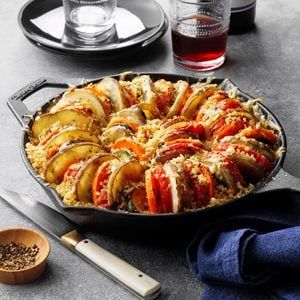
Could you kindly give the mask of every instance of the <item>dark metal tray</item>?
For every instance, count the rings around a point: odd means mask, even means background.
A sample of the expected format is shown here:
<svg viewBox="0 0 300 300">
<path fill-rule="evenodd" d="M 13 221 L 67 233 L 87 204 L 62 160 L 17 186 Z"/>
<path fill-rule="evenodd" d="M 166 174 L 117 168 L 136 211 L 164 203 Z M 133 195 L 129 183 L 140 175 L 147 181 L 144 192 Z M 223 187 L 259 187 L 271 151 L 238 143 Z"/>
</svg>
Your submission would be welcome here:
<svg viewBox="0 0 300 300">
<path fill-rule="evenodd" d="M 284 189 L 296 191 L 300 191 L 300 179 L 293 176 L 284 171 L 282 167 L 285 156 L 285 152 L 283 152 L 270 174 L 257 188 L 243 198 L 235 199 L 223 204 L 205 209 L 188 212 L 183 212 L 176 214 L 167 214 L 147 215 L 125 212 L 121 212 L 99 208 L 83 207 L 72 207 L 64 205 L 58 193 L 52 188 L 47 186 L 44 181 L 39 178 L 31 166 L 27 158 L 25 151 L 25 145 L 28 141 L 28 135 L 26 131 L 22 131 L 21 135 L 20 146 L 21 155 L 25 165 L 30 173 L 39 183 L 56 206 L 64 215 L 79 225 L 87 226 L 97 230 L 111 234 L 124 235 L 130 235 L 142 237 L 154 235 L 158 234 L 162 235 L 166 233 L 171 234 L 179 235 L 179 233 L 187 234 L 192 232 L 202 223 L 215 216 L 222 217 L 226 216 L 226 213 L 235 207 L 245 205 L 247 200 L 256 197 L 260 194 L 274 192 Z M 29 121 L 25 116 L 30 114 L 35 116 L 37 112 L 32 112 L 28 110 L 23 101 L 32 94 L 41 89 L 49 87 L 68 89 L 68 84 L 54 81 L 56 80 L 45 78 L 41 78 L 24 87 L 9 98 L 7 102 L 10 108 L 22 126 L 31 126 L 32 121 Z M 284 130 L 276 116 L 264 105 L 259 104 L 261 111 L 273 122 L 277 125 L 279 129 L 280 144 L 285 150 L 287 146 Z M 155 80 L 162 78 L 172 81 L 183 80 L 194 83 L 200 80 L 206 80 L 206 78 L 201 79 L 194 77 L 182 76 L 174 74 L 156 73 L 144 73 L 149 75 Z M 218 79 L 214 79 L 213 82 L 219 84 L 223 82 L 225 90 L 235 87 L 234 83 L 230 80 Z M 238 96 L 246 101 L 254 98 L 238 89 Z M 42 109 L 46 109 L 53 98 L 43 104 Z M 104 78 L 101 77 L 87 82 L 96 82 Z M 110 76 L 118 79 L 120 74 Z M 128 79 L 135 76 L 138 74 L 131 74 Z M 82 84 L 76 87 L 82 87 Z"/>
</svg>

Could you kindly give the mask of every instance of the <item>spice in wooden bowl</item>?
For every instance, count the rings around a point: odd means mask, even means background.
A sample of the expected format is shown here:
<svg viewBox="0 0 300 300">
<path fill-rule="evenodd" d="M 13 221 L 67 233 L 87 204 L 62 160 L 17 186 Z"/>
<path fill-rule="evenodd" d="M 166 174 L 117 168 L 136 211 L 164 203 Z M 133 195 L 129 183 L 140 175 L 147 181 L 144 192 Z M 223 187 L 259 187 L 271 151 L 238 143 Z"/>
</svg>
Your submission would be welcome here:
<svg viewBox="0 0 300 300">
<path fill-rule="evenodd" d="M 36 257 L 39 252 L 39 248 L 35 243 L 32 247 L 28 247 L 21 243 L 15 242 L 11 242 L 7 244 L 0 244 L 0 268 L 6 270 L 18 270 L 28 268 L 32 266 L 36 263 Z"/>
<path fill-rule="evenodd" d="M 48 242 L 44 235 L 31 229 L 21 228 L 11 228 L 1 231 L 0 232 L 0 282 L 7 284 L 20 284 L 32 282 L 42 275 L 46 266 L 46 261 L 50 251 L 50 247 Z"/>
</svg>

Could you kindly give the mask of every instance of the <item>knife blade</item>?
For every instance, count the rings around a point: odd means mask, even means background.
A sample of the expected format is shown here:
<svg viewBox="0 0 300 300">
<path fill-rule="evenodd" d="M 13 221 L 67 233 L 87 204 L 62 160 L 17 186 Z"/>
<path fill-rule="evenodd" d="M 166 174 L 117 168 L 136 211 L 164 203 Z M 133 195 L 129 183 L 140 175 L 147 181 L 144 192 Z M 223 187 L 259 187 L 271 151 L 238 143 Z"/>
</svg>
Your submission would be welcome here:
<svg viewBox="0 0 300 300">
<path fill-rule="evenodd" d="M 61 242 L 65 246 L 86 260 L 108 276 L 126 288 L 138 297 L 142 299 L 155 299 L 160 294 L 161 286 L 157 281 L 120 258 L 111 253 L 82 235 L 78 231 L 78 226 L 65 217 L 59 212 L 36 200 L 31 199 L 29 196 L 20 194 L 6 189 L 0 188 L 0 198 L 16 209 Z"/>
</svg>

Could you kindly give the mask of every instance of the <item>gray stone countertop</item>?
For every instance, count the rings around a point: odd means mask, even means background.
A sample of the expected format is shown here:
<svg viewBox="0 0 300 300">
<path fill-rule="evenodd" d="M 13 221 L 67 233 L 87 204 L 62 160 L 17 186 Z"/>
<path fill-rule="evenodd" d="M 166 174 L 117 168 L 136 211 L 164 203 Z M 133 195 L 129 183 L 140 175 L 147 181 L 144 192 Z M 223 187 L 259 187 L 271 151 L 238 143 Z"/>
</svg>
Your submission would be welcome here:
<svg viewBox="0 0 300 300">
<path fill-rule="evenodd" d="M 109 61 L 90 61 L 52 54 L 36 48 L 25 39 L 17 24 L 17 13 L 25 1 L 21 0 L 1 1 L 0 12 L 1 61 L 0 66 L 1 73 L 0 88 L 1 93 L 0 122 L 0 186 L 28 194 L 52 206 L 50 201 L 40 187 L 27 172 L 20 158 L 19 149 L 20 127 L 6 105 L 6 99 L 13 93 L 28 83 L 40 77 L 47 76 L 61 79 L 70 82 L 79 82 L 81 77 L 92 78 L 124 71 L 124 70 L 162 72 L 172 72 L 185 75 L 225 77 L 231 78 L 243 90 L 256 97 L 264 98 L 268 107 L 277 115 L 285 129 L 288 141 L 288 154 L 284 165 L 287 171 L 300 177 L 300 145 L 299 141 L 300 115 L 300 18 L 300 5 L 298 0 L 272 0 L 258 1 L 257 8 L 256 29 L 249 33 L 229 37 L 227 58 L 225 64 L 214 72 L 197 74 L 180 68 L 173 63 L 169 32 L 153 47 L 131 56 Z M 10 286 L 0 285 L 0 299 L 132 299 L 133 296 L 81 259 L 67 250 L 55 240 L 49 237 L 52 249 L 46 273 L 39 281 L 23 286 Z M 186 243 L 178 246 L 147 244 L 140 242 L 125 241 L 89 231 L 88 236 L 114 253 L 122 257 L 161 282 L 163 294 L 160 299 L 197 299 L 201 293 L 201 284 L 197 282 L 189 270 L 185 258 Z M 21 226 L 38 229 L 37 226 L 0 201 L 0 229 L 15 226 Z M 46 99 L 57 91 L 44 90 L 36 95 L 35 99 Z M 159 0 L 163 7 L 167 10 L 167 0 Z"/>
</svg>

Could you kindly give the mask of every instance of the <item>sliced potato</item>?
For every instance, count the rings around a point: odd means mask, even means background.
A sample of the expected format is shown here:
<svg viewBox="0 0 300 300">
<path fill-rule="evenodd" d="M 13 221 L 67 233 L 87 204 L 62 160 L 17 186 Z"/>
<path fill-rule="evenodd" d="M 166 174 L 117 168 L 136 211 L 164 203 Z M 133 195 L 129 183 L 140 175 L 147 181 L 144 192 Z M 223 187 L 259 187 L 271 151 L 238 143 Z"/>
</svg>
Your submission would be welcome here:
<svg viewBox="0 0 300 300">
<path fill-rule="evenodd" d="M 88 142 L 99 143 L 100 141 L 98 137 L 92 133 L 86 130 L 74 129 L 74 130 L 67 129 L 62 131 L 59 134 L 54 136 L 46 145 L 45 150 L 47 154 L 51 153 L 53 151 L 57 150 L 63 145 L 64 145 L 77 142 Z"/>
<path fill-rule="evenodd" d="M 63 96 L 59 102 L 49 111 L 51 112 L 55 112 L 64 108 L 65 107 L 70 107 L 74 106 L 75 109 L 78 105 L 78 109 L 82 107 L 92 110 L 93 114 L 102 125 L 106 125 L 107 121 L 105 112 L 100 101 L 97 96 L 92 90 L 84 89 L 74 89 L 66 92 Z"/>
<path fill-rule="evenodd" d="M 154 84 L 149 75 L 142 75 L 134 78 L 132 81 L 133 85 L 134 84 L 140 85 L 143 96 L 143 102 L 153 104 L 153 105 L 156 104 L 158 94 L 155 92 Z"/>
<path fill-rule="evenodd" d="M 200 105 L 202 105 L 205 100 L 214 92 L 217 90 L 217 85 L 213 84 L 209 84 L 196 89 L 193 92 L 189 97 L 186 102 L 181 112 L 181 115 L 186 116 L 184 117 L 192 118 L 193 116 L 197 111 Z"/>
<path fill-rule="evenodd" d="M 50 130 L 52 126 L 57 125 L 62 127 L 67 125 L 86 130 L 95 131 L 97 130 L 97 122 L 92 118 L 87 116 L 83 113 L 73 110 L 63 110 L 53 113 L 48 113 L 38 117 L 35 120 L 32 127 L 32 134 L 34 138 L 38 138 L 42 135 L 46 134 Z"/>
<path fill-rule="evenodd" d="M 104 147 L 108 148 L 118 139 L 124 137 L 130 137 L 134 134 L 129 126 L 118 124 L 106 129 L 101 136 L 101 141 Z"/>
<path fill-rule="evenodd" d="M 89 159 L 85 163 L 80 170 L 77 176 L 75 186 L 76 199 L 79 201 L 84 202 L 92 202 L 92 185 L 95 174 L 99 166 L 104 162 L 109 160 L 116 159 L 116 157 L 110 154 L 102 153 L 101 154 L 97 154 Z"/>
<path fill-rule="evenodd" d="M 180 80 L 174 84 L 174 89 L 175 89 L 173 105 L 171 106 L 169 111 L 167 115 L 167 118 L 171 118 L 180 113 L 179 110 L 179 108 L 182 102 L 185 98 L 185 96 L 188 91 L 189 87 L 189 83 L 185 81 Z"/>
<path fill-rule="evenodd" d="M 110 205 L 112 205 L 119 202 L 119 195 L 122 190 L 127 182 L 138 182 L 142 180 L 143 176 L 143 168 L 141 164 L 137 161 L 130 161 L 123 164 L 116 169 L 111 175 L 109 179 L 108 185 L 109 201 Z"/>
<path fill-rule="evenodd" d="M 121 85 L 118 81 L 118 80 L 111 78 L 107 77 L 103 79 L 98 83 L 94 85 L 96 90 L 98 89 L 104 93 L 110 100 L 114 111 L 117 112 L 126 108 L 126 100 L 123 94 Z"/>
<path fill-rule="evenodd" d="M 88 159 L 97 153 L 103 152 L 102 148 L 98 144 L 87 142 L 83 143 L 80 143 L 68 146 L 59 152 L 50 159 L 47 165 L 44 173 L 45 181 L 51 184 L 59 184 L 63 179 L 65 173 L 69 166 L 80 161 Z"/>
<path fill-rule="evenodd" d="M 183 203 L 183 193 L 185 189 L 185 187 L 183 187 L 183 181 L 181 177 L 178 172 L 177 167 L 173 164 L 169 162 L 164 165 L 164 170 L 167 177 L 169 178 L 172 197 L 172 209 L 173 213 L 177 213 L 182 209 Z"/>
</svg>

